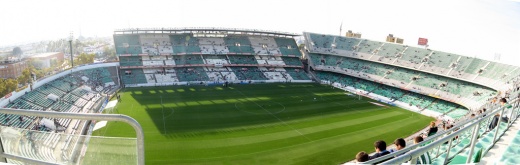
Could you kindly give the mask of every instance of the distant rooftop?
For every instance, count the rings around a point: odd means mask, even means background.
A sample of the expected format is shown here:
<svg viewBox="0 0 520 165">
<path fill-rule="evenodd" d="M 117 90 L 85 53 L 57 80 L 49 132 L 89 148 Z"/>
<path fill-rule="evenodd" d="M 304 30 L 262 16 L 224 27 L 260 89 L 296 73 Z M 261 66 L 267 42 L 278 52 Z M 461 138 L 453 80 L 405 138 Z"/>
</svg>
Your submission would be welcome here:
<svg viewBox="0 0 520 165">
<path fill-rule="evenodd" d="M 35 55 L 28 57 L 26 58 L 39 58 L 51 56 L 57 54 L 61 53 L 59 52 L 46 52 L 48 53 L 43 53 Z"/>
<path fill-rule="evenodd" d="M 194 33 L 222 34 L 238 34 L 259 35 L 275 36 L 286 37 L 290 37 L 301 36 L 301 34 L 285 32 L 254 29 L 227 28 L 215 27 L 187 27 L 185 28 L 139 28 L 119 29 L 115 30 L 113 34 L 171 34 Z"/>
<path fill-rule="evenodd" d="M 10 57 L 4 60 L 5 61 L 0 61 L 0 65 L 6 65 L 20 62 L 22 61 L 21 59 L 14 57 Z"/>
</svg>

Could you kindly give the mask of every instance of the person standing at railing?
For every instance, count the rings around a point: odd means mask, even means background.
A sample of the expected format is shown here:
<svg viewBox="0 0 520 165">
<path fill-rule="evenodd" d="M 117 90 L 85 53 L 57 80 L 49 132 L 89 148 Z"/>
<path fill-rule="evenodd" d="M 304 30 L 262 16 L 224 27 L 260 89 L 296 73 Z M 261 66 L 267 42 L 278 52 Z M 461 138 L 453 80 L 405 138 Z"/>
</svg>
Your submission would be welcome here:
<svg viewBox="0 0 520 165">
<path fill-rule="evenodd" d="M 426 137 L 432 136 L 433 135 L 437 133 L 438 129 L 437 125 L 436 127 L 436 123 L 437 122 L 433 121 L 430 123 L 430 127 L 427 132 Z"/>
<path fill-rule="evenodd" d="M 490 131 L 494 129 L 498 124 L 498 122 L 500 118 L 500 114 L 497 113 L 493 118 L 489 126 L 488 127 L 488 131 Z"/>
</svg>

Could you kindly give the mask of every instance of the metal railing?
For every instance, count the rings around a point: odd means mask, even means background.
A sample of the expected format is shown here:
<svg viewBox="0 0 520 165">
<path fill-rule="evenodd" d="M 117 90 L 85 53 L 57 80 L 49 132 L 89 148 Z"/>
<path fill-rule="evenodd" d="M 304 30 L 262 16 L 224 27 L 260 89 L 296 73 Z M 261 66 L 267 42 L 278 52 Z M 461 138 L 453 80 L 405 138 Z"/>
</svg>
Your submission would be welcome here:
<svg viewBox="0 0 520 165">
<path fill-rule="evenodd" d="M 467 149 L 469 149 L 467 156 L 466 163 L 470 163 L 473 158 L 475 147 L 477 142 L 481 136 L 479 136 L 480 130 L 482 126 L 488 127 L 488 126 L 493 120 L 495 114 L 500 114 L 498 122 L 495 128 L 485 131 L 482 135 L 485 133 L 494 133 L 490 147 L 484 148 L 483 153 L 488 151 L 499 139 L 499 136 L 503 135 L 518 117 L 520 108 L 518 106 L 520 102 L 520 99 L 516 99 L 507 104 L 499 107 L 489 112 L 476 116 L 473 120 L 469 120 L 457 124 L 452 128 L 445 131 L 441 131 L 434 135 L 426 138 L 423 142 L 410 146 L 398 151 L 363 163 L 364 164 L 400 164 L 409 161 L 415 163 L 416 159 L 428 152 L 433 154 L 432 159 L 441 159 L 440 155 L 445 154 L 443 164 L 447 164 L 450 159 L 450 151 L 454 146 L 458 144 L 463 136 L 470 136 L 471 140 L 469 145 L 457 153 L 459 153 Z M 505 115 L 509 117 L 504 129 L 501 129 L 502 118 Z M 447 149 L 441 149 L 441 146 L 446 145 L 447 143 Z M 506 110 L 510 114 L 505 114 Z"/>
<path fill-rule="evenodd" d="M 126 123 L 132 126 L 136 132 L 137 146 L 137 163 L 140 165 L 145 165 L 144 140 L 144 133 L 142 128 L 140 124 L 134 119 L 130 117 L 125 115 L 115 114 L 93 114 L 71 113 L 61 112 L 43 111 L 39 111 L 19 109 L 0 108 L 0 113 L 7 114 L 12 114 L 21 115 L 42 117 L 57 118 L 76 119 L 85 120 L 95 120 L 114 121 L 118 121 Z M 53 164 L 48 162 L 19 156 L 17 155 L 9 154 L 4 152 L 4 148 L 0 142 L 0 161 L 5 162 L 7 158 L 31 164 Z"/>
</svg>

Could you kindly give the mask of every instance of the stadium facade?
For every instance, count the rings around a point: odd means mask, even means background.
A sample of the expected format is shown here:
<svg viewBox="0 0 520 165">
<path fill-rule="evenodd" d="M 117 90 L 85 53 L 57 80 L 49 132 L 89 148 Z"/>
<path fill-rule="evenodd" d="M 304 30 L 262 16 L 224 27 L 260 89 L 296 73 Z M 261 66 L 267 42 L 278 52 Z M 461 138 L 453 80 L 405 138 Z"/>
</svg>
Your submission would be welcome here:
<svg viewBox="0 0 520 165">
<path fill-rule="evenodd" d="M 470 112 L 486 108 L 497 108 L 488 103 L 496 97 L 514 96 L 518 75 L 518 67 L 450 53 L 404 45 L 347 37 L 304 32 L 306 50 L 301 52 L 293 37 L 301 34 L 248 29 L 208 28 L 163 28 L 161 29 L 133 29 L 115 30 L 114 35 L 114 43 L 120 63 L 104 63 L 79 66 L 38 81 L 34 85 L 0 100 L 0 106 L 7 108 L 78 113 L 99 113 L 107 103 L 107 97 L 122 87 L 132 87 L 198 84 L 209 85 L 231 83 L 308 82 L 316 81 L 328 84 L 426 115 L 462 121 Z M 83 157 L 81 140 L 70 136 L 57 136 L 51 133 L 38 138 L 40 142 L 36 147 L 28 145 L 16 145 L 4 150 L 7 154 L 11 150 L 22 156 L 47 162 L 64 163 L 76 162 L 78 157 Z M 11 114 L 0 116 L 0 123 L 6 128 L 17 128 L 17 133 L 26 133 L 30 130 L 47 132 L 59 130 L 65 135 L 90 135 L 93 126 L 91 121 L 34 117 Z M 472 125 L 477 129 L 481 122 L 491 122 L 483 118 Z M 301 62 L 302 56 L 308 59 L 308 68 Z M 511 119 L 515 119 L 513 110 L 509 110 Z M 44 127 L 47 120 L 55 122 Z M 460 129 L 471 133 L 478 130 Z M 467 136 L 472 140 L 479 137 Z M 499 108 L 495 112 L 503 110 Z"/>
</svg>

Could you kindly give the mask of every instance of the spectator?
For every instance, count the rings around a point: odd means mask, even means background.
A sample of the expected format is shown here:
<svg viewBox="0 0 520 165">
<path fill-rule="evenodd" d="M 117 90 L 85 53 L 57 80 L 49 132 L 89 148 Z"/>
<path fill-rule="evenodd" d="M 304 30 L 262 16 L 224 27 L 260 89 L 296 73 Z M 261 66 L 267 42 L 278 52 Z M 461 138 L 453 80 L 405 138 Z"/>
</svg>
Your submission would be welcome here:
<svg viewBox="0 0 520 165">
<path fill-rule="evenodd" d="M 360 152 L 358 152 L 356 156 L 356 161 L 359 162 L 365 162 L 369 160 L 369 156 L 366 152 L 362 151 Z"/>
<path fill-rule="evenodd" d="M 435 121 L 433 121 L 430 123 L 430 127 L 428 131 L 427 132 L 427 137 L 434 135 L 438 131 L 438 127 L 436 125 Z"/>
<path fill-rule="evenodd" d="M 400 138 L 396 139 L 393 143 L 396 147 L 396 149 L 391 149 L 390 152 L 396 152 L 405 148 L 406 147 L 406 143 L 404 139 L 403 138 Z M 396 155 L 396 157 L 402 155 L 401 153 L 400 155 Z"/>
<path fill-rule="evenodd" d="M 423 141 L 423 137 L 422 136 L 418 136 L 414 138 L 414 144 L 417 144 Z"/>
<path fill-rule="evenodd" d="M 430 164 L 432 163 L 429 155 L 428 152 L 425 152 L 424 154 L 417 158 L 417 159 L 416 163 L 413 164 Z M 423 141 L 424 139 L 420 136 L 418 136 L 414 138 L 414 144 L 417 144 Z"/>
<path fill-rule="evenodd" d="M 488 131 L 489 131 L 495 128 L 498 124 L 500 118 L 500 114 L 497 113 L 493 118 L 489 126 L 488 127 Z"/>
<path fill-rule="evenodd" d="M 370 156 L 369 157 L 370 160 L 386 155 L 390 153 L 390 152 L 386 150 L 386 142 L 382 140 L 379 140 L 375 142 L 374 145 L 376 153 L 374 155 Z"/>
<path fill-rule="evenodd" d="M 501 98 L 500 101 L 500 105 L 503 106 L 507 103 L 507 102 L 506 98 Z"/>
</svg>

